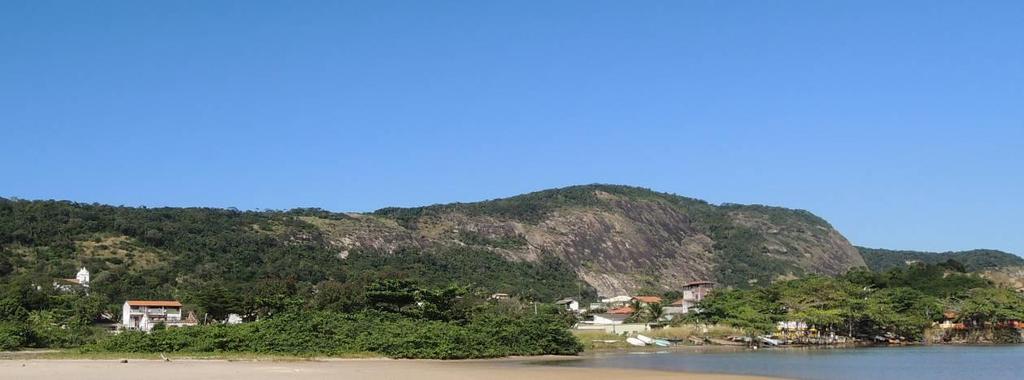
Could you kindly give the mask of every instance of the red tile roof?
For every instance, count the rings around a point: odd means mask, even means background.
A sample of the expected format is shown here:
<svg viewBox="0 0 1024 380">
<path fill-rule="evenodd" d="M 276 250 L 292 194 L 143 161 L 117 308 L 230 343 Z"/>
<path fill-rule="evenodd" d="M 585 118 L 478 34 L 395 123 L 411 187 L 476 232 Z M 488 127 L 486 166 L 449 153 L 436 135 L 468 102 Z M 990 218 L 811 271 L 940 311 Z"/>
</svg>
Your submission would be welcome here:
<svg viewBox="0 0 1024 380">
<path fill-rule="evenodd" d="M 151 301 L 141 300 L 128 300 L 127 303 L 131 306 L 144 306 L 167 307 L 182 307 L 182 304 L 180 302 L 171 300 L 155 300 Z"/>
<path fill-rule="evenodd" d="M 607 311 L 607 314 L 631 314 L 635 313 L 635 309 L 631 308 L 633 307 L 625 306 L 627 307 L 622 307 L 614 309 Z"/>
</svg>

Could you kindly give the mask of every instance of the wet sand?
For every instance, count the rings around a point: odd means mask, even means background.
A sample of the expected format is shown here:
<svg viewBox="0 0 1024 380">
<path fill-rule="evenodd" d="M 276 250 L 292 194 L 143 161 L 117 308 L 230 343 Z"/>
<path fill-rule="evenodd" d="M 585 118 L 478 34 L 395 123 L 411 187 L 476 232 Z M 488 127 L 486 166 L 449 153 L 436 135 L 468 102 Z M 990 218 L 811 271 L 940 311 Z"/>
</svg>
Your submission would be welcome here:
<svg viewBox="0 0 1024 380">
<path fill-rule="evenodd" d="M 524 364 L 520 361 L 508 360 L 480 361 L 434 361 L 371 359 L 308 361 L 236 361 L 214 360 L 176 360 L 168 362 L 153 360 L 129 360 L 127 364 L 116 360 L 49 360 L 41 359 L 20 360 L 0 360 L 0 379 L 39 380 L 139 380 L 223 379 L 228 380 L 288 380 L 293 379 L 314 380 L 318 379 L 373 380 L 572 380 L 628 379 L 633 380 L 743 380 L 770 379 L 765 377 L 713 374 L 698 374 L 618 369 L 577 368 Z"/>
</svg>

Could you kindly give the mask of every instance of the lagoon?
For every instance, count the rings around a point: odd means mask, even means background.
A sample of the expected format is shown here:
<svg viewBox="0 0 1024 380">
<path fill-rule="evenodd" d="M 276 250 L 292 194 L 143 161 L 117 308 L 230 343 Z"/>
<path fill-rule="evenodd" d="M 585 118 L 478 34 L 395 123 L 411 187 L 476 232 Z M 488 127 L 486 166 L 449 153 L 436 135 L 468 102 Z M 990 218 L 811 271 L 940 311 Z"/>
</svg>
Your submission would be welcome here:
<svg viewBox="0 0 1024 380">
<path fill-rule="evenodd" d="M 861 379 L 884 380 L 921 379 L 977 379 L 996 380 L 1024 378 L 1024 345 L 999 345 L 995 346 L 922 346 L 900 347 L 834 348 L 792 348 L 752 350 L 725 350 L 713 348 L 656 352 L 630 352 L 598 353 L 575 359 L 546 363 L 552 365 L 577 367 L 639 369 L 707 373 L 745 374 L 811 380 L 830 380 Z"/>
</svg>

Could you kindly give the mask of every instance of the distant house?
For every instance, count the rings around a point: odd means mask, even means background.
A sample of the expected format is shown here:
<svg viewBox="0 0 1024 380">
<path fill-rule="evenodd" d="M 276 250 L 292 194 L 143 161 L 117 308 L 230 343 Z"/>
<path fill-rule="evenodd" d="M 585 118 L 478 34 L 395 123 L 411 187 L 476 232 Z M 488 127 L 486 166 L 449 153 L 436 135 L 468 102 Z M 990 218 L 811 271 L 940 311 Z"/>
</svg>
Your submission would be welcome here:
<svg viewBox="0 0 1024 380">
<path fill-rule="evenodd" d="M 625 295 L 621 296 L 617 296 L 606 298 L 601 299 L 601 303 L 604 304 L 605 308 L 614 308 L 624 306 L 630 303 L 633 297 Z"/>
<path fill-rule="evenodd" d="M 565 298 L 555 302 L 556 305 L 562 306 L 565 310 L 573 312 L 580 312 L 579 302 L 577 300 L 570 298 Z"/>
<path fill-rule="evenodd" d="M 604 313 L 600 314 L 593 314 L 593 320 L 588 322 L 591 324 L 600 325 L 619 325 L 624 323 L 627 318 L 629 318 L 629 314 L 623 314 Z"/>
<path fill-rule="evenodd" d="M 632 298 L 632 300 L 638 302 L 641 306 L 645 306 L 651 304 L 660 304 L 662 301 L 662 297 L 658 296 L 637 296 Z"/>
<path fill-rule="evenodd" d="M 230 313 L 225 321 L 225 324 L 233 325 L 235 324 L 239 324 L 243 323 L 243 319 L 240 315 L 235 313 Z"/>
<path fill-rule="evenodd" d="M 683 287 L 683 300 L 689 301 L 695 303 L 699 302 L 705 298 L 714 288 L 714 283 L 709 281 L 696 281 L 685 284 Z"/>
<path fill-rule="evenodd" d="M 629 306 L 626 306 L 617 308 L 609 310 L 608 310 L 606 314 L 623 315 L 632 315 L 637 312 L 636 311 L 635 309 Z"/>
<path fill-rule="evenodd" d="M 493 293 L 489 298 L 493 300 L 506 300 L 510 299 L 510 295 L 505 293 Z"/>
<path fill-rule="evenodd" d="M 157 325 L 162 324 L 167 327 L 173 327 L 192 326 L 198 324 L 195 315 L 190 313 L 187 317 L 183 318 L 182 313 L 182 305 L 180 302 L 171 300 L 156 300 L 152 301 L 136 300 L 130 300 L 123 303 L 122 314 L 122 329 L 129 330 L 150 331 Z"/>
<path fill-rule="evenodd" d="M 56 280 L 53 285 L 54 289 L 64 292 L 69 292 L 78 289 L 82 289 L 87 290 L 90 282 L 90 273 L 84 266 L 76 274 L 75 278 L 61 279 Z"/>
<path fill-rule="evenodd" d="M 683 296 L 669 304 L 664 310 L 665 315 L 670 319 L 676 316 L 689 313 L 694 306 L 705 298 L 714 288 L 714 283 L 707 281 L 697 281 L 688 283 L 683 286 Z"/>
</svg>

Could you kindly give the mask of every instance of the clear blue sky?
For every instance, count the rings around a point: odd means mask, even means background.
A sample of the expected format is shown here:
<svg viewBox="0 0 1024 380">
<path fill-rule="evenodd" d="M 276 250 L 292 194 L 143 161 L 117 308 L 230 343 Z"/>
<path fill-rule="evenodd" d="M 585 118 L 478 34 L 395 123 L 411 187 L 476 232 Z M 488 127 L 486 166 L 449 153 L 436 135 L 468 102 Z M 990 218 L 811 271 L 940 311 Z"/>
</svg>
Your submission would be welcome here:
<svg viewBox="0 0 1024 380">
<path fill-rule="evenodd" d="M 8 0 L 0 4 L 0 196 L 150 206 L 205 206 L 279 209 L 308 206 L 347 211 L 486 199 L 553 187 L 597 182 L 637 185 L 716 202 L 759 203 L 808 209 L 828 219 L 856 244 L 888 248 L 946 250 L 985 247 L 1024 252 L 1024 1 L 666 1 L 662 2 L 362 1 L 193 1 L 137 2 Z"/>
</svg>

